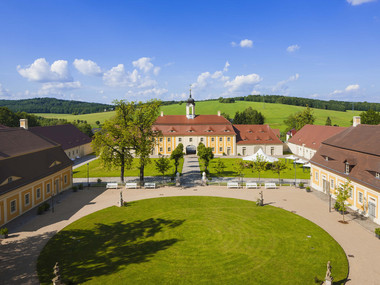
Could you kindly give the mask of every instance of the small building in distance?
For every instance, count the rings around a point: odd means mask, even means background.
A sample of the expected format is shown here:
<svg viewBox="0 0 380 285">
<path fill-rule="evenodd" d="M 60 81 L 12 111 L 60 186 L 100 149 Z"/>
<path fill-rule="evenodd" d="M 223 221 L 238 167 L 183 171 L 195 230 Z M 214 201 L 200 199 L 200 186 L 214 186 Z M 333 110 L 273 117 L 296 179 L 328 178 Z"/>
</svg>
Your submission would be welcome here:
<svg viewBox="0 0 380 285">
<path fill-rule="evenodd" d="M 335 191 L 350 179 L 352 188 L 348 202 L 351 208 L 363 214 L 372 219 L 376 223 L 380 224 L 380 212 L 379 208 L 380 194 L 380 148 L 378 144 L 380 141 L 380 125 L 361 125 L 354 117 L 354 125 L 322 142 L 321 146 L 317 152 L 310 161 L 311 165 L 311 187 L 319 191 L 335 196 Z"/>
<path fill-rule="evenodd" d="M 300 157 L 304 158 L 308 160 L 312 158 L 319 148 L 322 142 L 327 139 L 347 129 L 346 127 L 341 127 L 318 125 L 311 125 L 307 124 L 297 132 L 288 140 L 287 144 L 291 152 L 296 155 Z"/>
<path fill-rule="evenodd" d="M 45 201 L 65 190 L 71 188 L 72 184 L 72 162 L 66 155 L 59 144 L 48 139 L 42 137 L 22 128 L 0 128 L 0 226 L 5 224 Z"/>
<path fill-rule="evenodd" d="M 73 160 L 87 155 L 93 152 L 91 144 L 91 138 L 82 132 L 72 124 L 66 124 L 64 125 L 47 126 L 39 127 L 33 127 L 29 128 L 30 131 L 38 135 L 46 138 L 60 144 L 68 157 Z M 20 124 L 21 128 L 23 126 Z"/>
<path fill-rule="evenodd" d="M 271 128 L 267 125 L 234 125 L 220 114 L 220 112 L 216 115 L 196 115 L 195 108 L 195 102 L 190 93 L 186 106 L 186 115 L 164 115 L 162 111 L 153 126 L 153 130 L 157 131 L 161 131 L 163 136 L 159 138 L 151 155 L 163 154 L 161 155 L 170 155 L 179 143 L 183 143 L 186 153 L 196 153 L 197 146 L 202 143 L 207 147 L 211 147 L 214 154 L 218 156 L 225 155 L 229 156 L 244 155 L 252 155 L 261 148 L 268 155 L 283 155 L 283 144 Z"/>
</svg>

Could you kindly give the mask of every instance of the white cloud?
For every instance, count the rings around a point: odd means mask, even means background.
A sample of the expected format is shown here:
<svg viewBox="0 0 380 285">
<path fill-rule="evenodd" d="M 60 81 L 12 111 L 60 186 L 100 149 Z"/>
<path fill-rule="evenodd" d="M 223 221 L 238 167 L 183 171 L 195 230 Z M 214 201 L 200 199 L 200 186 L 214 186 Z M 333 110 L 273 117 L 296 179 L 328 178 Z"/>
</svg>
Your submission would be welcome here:
<svg viewBox="0 0 380 285">
<path fill-rule="evenodd" d="M 231 41 L 231 46 L 234 47 L 238 46 L 237 45 L 237 43 L 233 41 L 232 43 Z"/>
<path fill-rule="evenodd" d="M 42 82 L 65 82 L 72 81 L 72 78 L 69 72 L 68 66 L 68 62 L 65 60 L 57 60 L 50 66 L 48 62 L 47 62 L 45 58 L 40 58 L 35 60 L 33 64 L 25 68 L 21 68 L 21 65 L 17 66 L 17 69 L 20 75 L 26 78 L 31 81 Z"/>
<path fill-rule="evenodd" d="M 345 89 L 346 92 L 356 91 L 360 89 L 360 86 L 358 84 L 354 84 L 352 85 L 348 85 Z"/>
<path fill-rule="evenodd" d="M 248 39 L 243 39 L 245 40 L 241 40 L 240 45 L 240 47 L 245 48 L 251 48 L 253 45 L 253 41 Z"/>
<path fill-rule="evenodd" d="M 347 2 L 353 6 L 361 5 L 362 4 L 377 1 L 375 0 L 347 0 Z"/>
<path fill-rule="evenodd" d="M 81 88 L 81 84 L 78 80 L 73 82 L 54 82 L 44 83 L 38 92 L 38 95 L 42 96 L 53 95 L 62 95 L 64 91 L 72 90 Z"/>
<path fill-rule="evenodd" d="M 287 79 L 282 81 L 280 81 L 272 88 L 272 92 L 275 92 L 280 93 L 284 95 L 289 95 L 289 88 L 287 85 L 287 83 L 298 80 L 300 76 L 299 75 L 297 72 L 296 74 L 291 76 Z"/>
<path fill-rule="evenodd" d="M 247 89 L 248 88 L 251 90 L 253 87 L 255 85 L 261 81 L 262 81 L 262 78 L 257 74 L 252 74 L 244 75 L 240 75 L 236 76 L 233 80 L 229 81 L 226 81 L 224 86 L 227 87 L 229 92 L 243 91 Z"/>
<path fill-rule="evenodd" d="M 119 64 L 104 73 L 103 78 L 105 84 L 112 87 L 122 87 L 127 85 L 129 81 L 130 76 L 125 72 L 124 66 L 123 64 Z"/>
<path fill-rule="evenodd" d="M 90 60 L 79 59 L 75 59 L 73 63 L 74 67 L 80 72 L 85 75 L 89 75 L 100 76 L 102 73 L 101 68 L 94 62 Z"/>
<path fill-rule="evenodd" d="M 286 51 L 287 49 L 287 52 L 292 53 L 300 49 L 300 47 L 296 44 L 294 45 L 292 45 L 288 47 L 287 47 Z"/>
<path fill-rule="evenodd" d="M 133 66 L 137 68 L 145 73 L 150 72 L 148 71 L 153 70 L 153 73 L 157 76 L 160 70 L 160 67 L 154 66 L 151 62 L 152 59 L 147 57 L 142 57 L 137 60 L 132 62 Z"/>
<path fill-rule="evenodd" d="M 3 86 L 0 82 L 0 98 L 7 98 L 11 97 L 11 94 L 9 90 L 3 87 Z"/>
<path fill-rule="evenodd" d="M 153 95 L 157 97 L 168 92 L 168 90 L 164 88 L 155 88 L 155 87 L 153 88 L 144 90 L 137 93 L 139 95 L 147 96 L 148 95 Z"/>
<path fill-rule="evenodd" d="M 228 61 L 226 61 L 223 71 L 223 72 L 227 72 L 230 65 Z"/>
</svg>

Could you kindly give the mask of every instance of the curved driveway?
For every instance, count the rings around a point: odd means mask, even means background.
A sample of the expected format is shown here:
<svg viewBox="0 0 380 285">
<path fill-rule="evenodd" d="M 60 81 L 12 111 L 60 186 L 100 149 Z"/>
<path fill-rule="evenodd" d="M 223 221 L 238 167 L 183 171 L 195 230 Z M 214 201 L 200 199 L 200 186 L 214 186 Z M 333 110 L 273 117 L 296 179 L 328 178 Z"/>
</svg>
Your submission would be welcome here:
<svg viewBox="0 0 380 285">
<path fill-rule="evenodd" d="M 0 244 L 0 284 L 38 284 L 35 270 L 37 258 L 40 251 L 52 235 L 74 221 L 93 212 L 116 204 L 120 196 L 119 191 L 114 189 L 106 190 L 102 188 L 91 188 L 74 193 L 70 192 L 63 195 L 60 203 L 56 205 L 54 213 L 48 212 L 41 216 L 34 215 L 29 217 L 20 217 L 25 220 L 20 224 L 14 223 L 14 228 L 10 228 L 11 236 Z M 303 190 L 286 187 L 279 189 L 264 189 L 264 202 L 296 213 L 312 221 L 330 233 L 341 245 L 348 256 L 350 267 L 349 284 L 361 284 L 374 285 L 380 283 L 380 241 L 370 232 L 352 220 L 346 225 L 339 223 L 340 215 L 335 212 L 328 212 L 328 207 L 326 203 L 311 193 L 307 193 Z M 168 196 L 214 196 L 235 198 L 256 201 L 259 196 L 259 190 L 253 189 L 244 189 L 232 190 L 225 187 L 209 186 L 180 189 L 171 187 L 150 190 L 142 189 L 135 189 L 123 190 L 124 200 L 131 201 L 149 198 Z"/>
</svg>

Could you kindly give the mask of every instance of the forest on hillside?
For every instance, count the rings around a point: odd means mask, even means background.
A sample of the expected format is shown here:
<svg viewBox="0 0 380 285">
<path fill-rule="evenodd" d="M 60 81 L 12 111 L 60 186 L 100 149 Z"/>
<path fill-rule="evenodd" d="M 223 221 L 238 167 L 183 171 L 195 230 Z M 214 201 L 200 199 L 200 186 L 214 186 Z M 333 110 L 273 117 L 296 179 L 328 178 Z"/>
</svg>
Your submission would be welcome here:
<svg viewBox="0 0 380 285">
<path fill-rule="evenodd" d="M 16 100 L 0 100 L 0 107 L 6 107 L 14 112 L 41 113 L 48 113 L 71 114 L 86 114 L 91 113 L 102 112 L 105 110 L 113 110 L 113 106 L 105 104 L 84 102 L 80 101 L 63 100 L 52 98 L 32 98 L 34 99 Z"/>
</svg>

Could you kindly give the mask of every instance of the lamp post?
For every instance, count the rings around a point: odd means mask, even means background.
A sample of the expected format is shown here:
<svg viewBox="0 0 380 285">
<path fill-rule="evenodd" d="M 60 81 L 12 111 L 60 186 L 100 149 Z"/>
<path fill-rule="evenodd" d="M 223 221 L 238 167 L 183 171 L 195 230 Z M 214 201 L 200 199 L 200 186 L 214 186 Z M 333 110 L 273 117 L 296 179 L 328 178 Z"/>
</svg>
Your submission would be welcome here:
<svg viewBox="0 0 380 285">
<path fill-rule="evenodd" d="M 87 163 L 87 183 L 88 187 L 90 187 L 89 178 L 89 163 Z"/>
<path fill-rule="evenodd" d="M 297 187 L 296 184 L 296 160 L 294 160 L 295 176 L 295 187 Z"/>
</svg>

